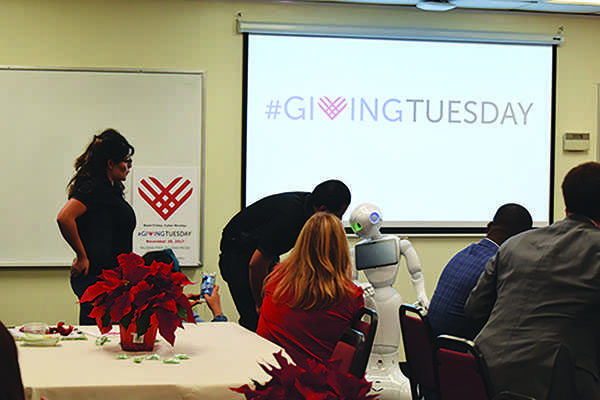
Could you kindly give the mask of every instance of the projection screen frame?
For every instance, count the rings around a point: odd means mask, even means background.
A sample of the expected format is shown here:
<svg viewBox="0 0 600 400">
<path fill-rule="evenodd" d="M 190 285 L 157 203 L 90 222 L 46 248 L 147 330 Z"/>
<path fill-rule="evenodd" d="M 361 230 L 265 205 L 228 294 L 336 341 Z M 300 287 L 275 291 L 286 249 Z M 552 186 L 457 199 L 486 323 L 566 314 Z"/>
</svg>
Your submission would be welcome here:
<svg viewBox="0 0 600 400">
<path fill-rule="evenodd" d="M 244 69 L 243 73 L 242 136 L 242 158 L 241 207 L 246 207 L 247 120 L 248 68 L 249 34 L 291 36 L 311 36 L 339 38 L 361 38 L 434 41 L 445 42 L 485 43 L 551 46 L 552 50 L 552 72 L 551 81 L 552 85 L 550 127 L 549 193 L 548 224 L 552 223 L 554 219 L 554 200 L 555 142 L 556 68 L 557 48 L 564 43 L 564 32 L 559 28 L 556 34 L 525 33 L 489 31 L 444 30 L 389 27 L 305 24 L 243 21 L 239 15 L 236 20 L 238 33 L 243 34 L 244 39 L 243 48 Z M 450 226 L 424 227 L 419 226 L 411 227 L 390 227 L 385 225 L 380 229 L 384 233 L 420 235 L 418 236 L 460 235 L 481 235 L 486 233 L 486 226 L 476 227 L 467 226 L 455 227 Z M 353 233 L 348 226 L 346 228 L 347 233 Z"/>
<path fill-rule="evenodd" d="M 564 41 L 564 34 L 560 28 L 555 34 L 526 33 L 497 31 L 455 30 L 448 29 L 444 30 L 411 28 L 340 25 L 305 24 L 246 21 L 239 18 L 236 20 L 238 33 L 268 34 L 298 36 L 313 36 L 359 38 L 390 39 L 441 41 L 481 43 L 492 43 L 542 45 L 562 45 Z"/>
</svg>

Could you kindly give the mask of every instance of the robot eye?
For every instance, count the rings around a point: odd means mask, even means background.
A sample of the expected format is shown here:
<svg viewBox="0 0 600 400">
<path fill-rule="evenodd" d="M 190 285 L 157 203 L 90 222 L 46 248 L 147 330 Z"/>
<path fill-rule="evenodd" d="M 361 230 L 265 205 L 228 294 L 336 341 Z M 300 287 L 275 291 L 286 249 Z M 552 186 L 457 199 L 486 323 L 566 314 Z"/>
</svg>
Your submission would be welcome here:
<svg viewBox="0 0 600 400">
<path fill-rule="evenodd" d="M 355 233 L 361 230 L 362 230 L 362 225 L 361 227 L 360 223 L 356 222 L 351 227 Z"/>
<path fill-rule="evenodd" d="M 372 212 L 369 217 L 369 220 L 374 224 L 378 223 L 381 217 L 380 216 L 377 212 Z"/>
</svg>

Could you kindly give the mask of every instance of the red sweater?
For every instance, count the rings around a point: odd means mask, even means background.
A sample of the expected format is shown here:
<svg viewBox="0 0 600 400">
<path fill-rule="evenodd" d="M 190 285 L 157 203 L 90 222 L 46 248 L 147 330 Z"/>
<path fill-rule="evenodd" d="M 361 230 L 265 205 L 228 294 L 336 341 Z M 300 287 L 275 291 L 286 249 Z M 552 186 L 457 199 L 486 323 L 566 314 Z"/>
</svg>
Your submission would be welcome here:
<svg viewBox="0 0 600 400">
<path fill-rule="evenodd" d="M 273 302 L 271 290 L 266 290 L 264 299 L 261 307 L 257 333 L 267 339 L 285 349 L 294 361 L 311 357 L 324 361 L 329 359 L 337 342 L 341 337 L 344 331 L 350 327 L 353 321 L 358 315 L 359 310 L 364 306 L 363 289 L 355 286 L 355 290 L 349 298 L 325 310 L 312 310 L 306 311 L 298 309 L 292 309 L 286 305 Z"/>
</svg>

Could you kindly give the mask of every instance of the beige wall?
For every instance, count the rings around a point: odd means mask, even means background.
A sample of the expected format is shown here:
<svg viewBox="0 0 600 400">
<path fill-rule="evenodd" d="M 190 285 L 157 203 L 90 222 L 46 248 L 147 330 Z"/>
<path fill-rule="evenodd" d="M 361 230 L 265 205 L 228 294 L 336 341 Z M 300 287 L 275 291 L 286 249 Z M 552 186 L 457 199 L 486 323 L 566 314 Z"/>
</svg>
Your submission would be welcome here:
<svg viewBox="0 0 600 400">
<path fill-rule="evenodd" d="M 597 158 L 597 85 L 600 81 L 600 18 L 578 16 L 462 11 L 443 13 L 422 12 L 408 7 L 342 6 L 322 4 L 282 4 L 254 1 L 152 0 L 55 0 L 43 2 L 30 0 L 3 0 L 0 4 L 0 65 L 39 66 L 184 69 L 205 71 L 207 76 L 205 215 L 205 270 L 217 271 L 218 243 L 221 229 L 238 208 L 240 196 L 241 147 L 242 37 L 235 32 L 234 16 L 241 10 L 246 20 L 259 21 L 364 25 L 551 33 L 564 26 L 566 34 L 565 44 L 558 49 L 556 126 L 557 130 L 556 171 L 555 182 L 557 186 L 568 169 L 581 162 Z M 0 268 L 0 319 L 9 324 L 38 320 L 54 323 L 59 320 L 76 322 L 76 304 L 68 284 L 68 268 Z M 450 256 L 476 238 L 470 237 L 411 237 L 425 268 L 428 294 L 432 293 L 441 269 Z M 592 151 L 581 154 L 563 154 L 559 140 L 564 131 L 586 131 L 592 133 Z M 405 273 L 401 271 L 396 287 L 408 302 L 416 298 Z M 223 292 L 224 311 L 229 316 L 235 319 L 235 312 L 226 288 Z M 556 218 L 563 217 L 562 202 L 557 195 L 555 210 Z M 43 160 L 31 160 L 32 177 L 36 168 L 43 168 Z M 186 270 L 193 280 L 199 280 L 201 269 Z M 10 212 L 11 205 L 2 204 L 3 213 Z M 64 154 L 72 160 L 75 154 Z"/>
</svg>

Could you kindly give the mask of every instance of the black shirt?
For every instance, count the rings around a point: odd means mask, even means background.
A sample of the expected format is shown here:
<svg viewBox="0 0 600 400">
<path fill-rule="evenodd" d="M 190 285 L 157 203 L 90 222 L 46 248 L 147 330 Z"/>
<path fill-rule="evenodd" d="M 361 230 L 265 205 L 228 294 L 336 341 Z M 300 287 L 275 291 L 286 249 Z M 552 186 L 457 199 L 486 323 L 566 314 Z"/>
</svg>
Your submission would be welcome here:
<svg viewBox="0 0 600 400">
<path fill-rule="evenodd" d="M 269 196 L 257 201 L 236 214 L 224 228 L 221 246 L 222 251 L 245 249 L 257 249 L 267 257 L 274 259 L 290 250 L 294 245 L 299 234 L 305 223 L 314 212 L 311 193 L 307 192 L 287 192 Z"/>
<path fill-rule="evenodd" d="M 136 220 L 134 211 L 124 198 L 118 186 L 113 186 L 106 176 L 101 178 L 91 178 L 80 185 L 71 197 L 83 203 L 87 208 L 86 212 L 76 219 L 77 229 L 90 263 L 89 270 L 89 275 L 98 275 L 105 269 L 115 268 L 118 264 L 117 256 L 123 253 L 131 253 L 132 246 L 133 231 L 136 225 Z"/>
</svg>

